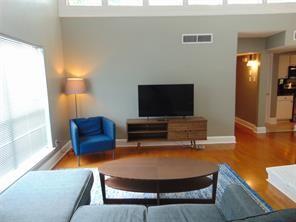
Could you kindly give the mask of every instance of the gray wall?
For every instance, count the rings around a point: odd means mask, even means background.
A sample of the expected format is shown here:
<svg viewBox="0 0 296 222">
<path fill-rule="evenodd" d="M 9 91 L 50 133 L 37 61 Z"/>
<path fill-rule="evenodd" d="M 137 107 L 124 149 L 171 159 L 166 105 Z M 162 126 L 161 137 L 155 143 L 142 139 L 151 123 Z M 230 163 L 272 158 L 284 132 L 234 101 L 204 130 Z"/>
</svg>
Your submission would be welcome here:
<svg viewBox="0 0 296 222">
<path fill-rule="evenodd" d="M 267 37 L 266 44 L 266 48 L 270 49 L 275 48 L 281 47 L 285 45 L 286 41 L 286 32 L 283 32 L 276 34 L 268 38 Z"/>
<path fill-rule="evenodd" d="M 69 140 L 67 126 L 68 128 L 68 102 L 66 96 L 61 94 L 61 85 L 64 77 L 63 66 L 63 57 L 60 21 L 57 14 L 57 1 L 53 0 L 44 0 L 40 1 L 32 0 L 0 0 L 0 33 L 28 42 L 42 46 L 45 50 L 46 73 L 47 77 L 50 110 L 53 142 L 56 139 L 60 140 L 62 144 Z"/>
<path fill-rule="evenodd" d="M 209 122 L 209 136 L 228 136 L 233 135 L 234 109 L 235 62 L 236 48 L 232 46 L 237 40 L 236 33 L 225 27 L 223 32 L 218 30 L 214 31 L 215 40 L 214 44 L 192 45 L 181 45 L 181 33 L 212 32 L 215 25 L 215 20 L 178 17 L 176 18 L 117 18 L 95 19 L 63 19 L 63 32 L 66 68 L 67 73 L 75 74 L 77 69 L 83 70 L 82 74 L 89 80 L 90 86 L 89 95 L 81 96 L 80 111 L 81 116 L 103 115 L 109 117 L 117 122 L 119 138 L 125 138 L 125 123 L 127 118 L 134 118 L 138 116 L 137 87 L 140 84 L 195 83 L 195 114 L 206 117 Z"/>
<path fill-rule="evenodd" d="M 115 120 L 118 127 L 119 138 L 125 138 L 125 122 L 127 118 L 137 117 L 137 84 L 183 83 L 194 83 L 196 88 L 195 95 L 195 114 L 206 117 L 209 121 L 209 136 L 227 136 L 234 135 L 235 97 L 235 78 L 237 43 L 237 32 L 287 30 L 296 29 L 296 14 L 287 14 L 285 15 L 220 16 L 182 17 L 101 18 L 62 18 L 62 25 L 65 60 L 65 67 L 68 75 L 83 76 L 89 80 L 90 89 L 88 94 L 80 97 L 80 116 L 105 115 Z M 181 33 L 198 33 L 196 32 L 214 33 L 214 45 L 181 45 Z"/>
</svg>

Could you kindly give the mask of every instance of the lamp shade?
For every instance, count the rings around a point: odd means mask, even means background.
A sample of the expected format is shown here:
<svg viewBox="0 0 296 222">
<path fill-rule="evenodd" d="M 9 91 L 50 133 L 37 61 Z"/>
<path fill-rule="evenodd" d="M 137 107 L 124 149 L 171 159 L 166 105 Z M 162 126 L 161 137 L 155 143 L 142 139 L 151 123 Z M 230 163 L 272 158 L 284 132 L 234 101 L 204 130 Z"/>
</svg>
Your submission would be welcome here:
<svg viewBox="0 0 296 222">
<path fill-rule="evenodd" d="M 86 92 L 86 87 L 85 80 L 81 78 L 67 78 L 65 88 L 65 93 L 68 94 L 81 94 Z"/>
</svg>

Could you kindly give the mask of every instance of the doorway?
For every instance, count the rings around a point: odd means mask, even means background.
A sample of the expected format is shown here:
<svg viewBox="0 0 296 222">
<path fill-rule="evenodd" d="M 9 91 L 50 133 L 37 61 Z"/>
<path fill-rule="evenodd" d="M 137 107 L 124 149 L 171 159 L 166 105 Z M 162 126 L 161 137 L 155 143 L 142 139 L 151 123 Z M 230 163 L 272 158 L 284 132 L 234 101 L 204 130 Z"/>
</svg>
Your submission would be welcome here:
<svg viewBox="0 0 296 222">
<path fill-rule="evenodd" d="M 258 120 L 258 114 L 259 92 L 259 81 L 261 57 L 260 53 L 247 53 L 243 54 L 239 54 L 237 57 L 236 78 L 236 105 L 235 107 L 236 123 L 244 126 L 256 132 L 257 132 Z"/>
</svg>

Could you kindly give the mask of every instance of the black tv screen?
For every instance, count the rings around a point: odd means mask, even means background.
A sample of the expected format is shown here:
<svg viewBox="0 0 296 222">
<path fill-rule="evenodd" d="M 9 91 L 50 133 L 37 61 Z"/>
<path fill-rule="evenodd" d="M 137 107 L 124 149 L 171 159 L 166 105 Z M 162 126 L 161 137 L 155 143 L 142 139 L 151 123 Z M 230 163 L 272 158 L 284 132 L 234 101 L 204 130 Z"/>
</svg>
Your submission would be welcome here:
<svg viewBox="0 0 296 222">
<path fill-rule="evenodd" d="M 139 113 L 139 117 L 151 117 L 174 116 L 193 116 L 194 112 L 194 84 L 176 84 L 174 85 L 138 85 Z"/>
</svg>

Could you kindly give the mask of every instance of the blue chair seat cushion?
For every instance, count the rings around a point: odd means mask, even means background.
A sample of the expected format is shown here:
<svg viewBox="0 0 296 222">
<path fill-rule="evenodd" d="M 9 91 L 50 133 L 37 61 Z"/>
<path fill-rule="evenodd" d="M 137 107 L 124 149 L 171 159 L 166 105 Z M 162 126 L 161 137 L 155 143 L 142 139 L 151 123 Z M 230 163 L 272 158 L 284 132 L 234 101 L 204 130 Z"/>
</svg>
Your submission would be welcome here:
<svg viewBox="0 0 296 222">
<path fill-rule="evenodd" d="M 75 123 L 76 123 L 79 130 L 79 136 L 91 136 L 101 134 L 103 130 L 102 129 L 102 118 L 98 117 L 92 117 L 90 118 L 83 118 L 75 119 Z"/>
<path fill-rule="evenodd" d="M 80 142 L 80 154 L 94 153 L 96 152 L 110 150 L 110 146 L 111 148 L 113 146 L 113 142 L 112 138 L 103 134 L 99 135 L 97 135 L 81 137 Z"/>
</svg>

